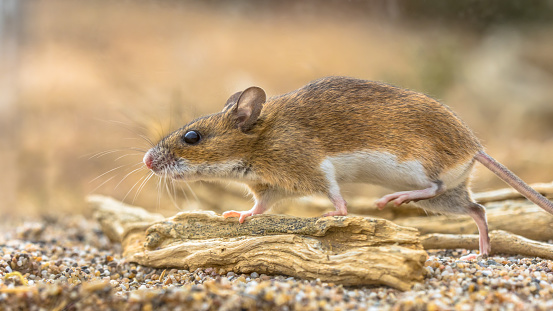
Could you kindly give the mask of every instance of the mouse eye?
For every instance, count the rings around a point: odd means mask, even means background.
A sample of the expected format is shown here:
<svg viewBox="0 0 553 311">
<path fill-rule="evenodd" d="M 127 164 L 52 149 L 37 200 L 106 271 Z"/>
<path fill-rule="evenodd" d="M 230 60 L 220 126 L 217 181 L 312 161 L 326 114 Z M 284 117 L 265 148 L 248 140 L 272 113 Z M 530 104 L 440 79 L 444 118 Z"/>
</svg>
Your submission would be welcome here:
<svg viewBox="0 0 553 311">
<path fill-rule="evenodd" d="M 187 132 L 186 132 L 183 137 L 183 141 L 188 144 L 195 144 L 199 142 L 201 138 L 200 134 L 198 131 L 192 130 Z"/>
</svg>

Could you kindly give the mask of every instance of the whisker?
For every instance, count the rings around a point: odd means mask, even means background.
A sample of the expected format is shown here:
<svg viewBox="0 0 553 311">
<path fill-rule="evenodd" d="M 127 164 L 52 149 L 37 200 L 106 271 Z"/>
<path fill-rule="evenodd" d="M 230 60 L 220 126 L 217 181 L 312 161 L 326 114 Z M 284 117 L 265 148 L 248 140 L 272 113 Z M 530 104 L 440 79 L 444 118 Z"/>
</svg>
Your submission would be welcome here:
<svg viewBox="0 0 553 311">
<path fill-rule="evenodd" d="M 133 124 L 129 124 L 121 121 L 115 120 L 98 120 L 100 121 L 114 124 L 136 135 L 144 141 L 151 147 L 155 146 L 156 145 L 150 138 L 146 136 L 143 132 L 149 132 L 149 129 L 144 126 L 138 125 L 137 125 L 135 121 Z M 136 138 L 128 138 L 131 139 L 138 139 Z"/>
<path fill-rule="evenodd" d="M 133 147 L 134 148 L 128 148 L 133 151 L 137 151 L 142 153 L 146 153 L 148 151 L 146 150 L 137 148 Z"/>
<path fill-rule="evenodd" d="M 117 167 L 109 170 L 106 172 L 98 176 L 90 181 L 88 182 L 91 183 L 105 175 L 116 170 L 124 167 L 127 166 L 132 165 L 130 164 L 124 164 L 122 165 Z M 113 177 L 115 177 L 114 175 Z"/>
<path fill-rule="evenodd" d="M 125 137 L 121 139 L 126 140 L 132 140 L 137 141 L 135 140 L 142 141 L 141 137 Z M 138 133 L 137 135 L 139 135 Z"/>
<path fill-rule="evenodd" d="M 115 153 L 120 152 L 137 151 L 142 153 L 146 153 L 146 150 L 138 148 L 132 147 L 128 147 L 130 148 L 124 148 L 112 149 L 99 152 L 92 154 L 86 154 L 79 157 L 80 158 L 88 157 L 88 160 L 96 159 Z"/>
<path fill-rule="evenodd" d="M 122 201 L 126 201 L 125 200 L 127 197 L 137 185 L 138 184 L 144 179 L 148 176 L 146 175 L 144 176 L 142 176 L 130 189 L 126 194 L 122 200 Z"/>
<path fill-rule="evenodd" d="M 171 181 L 171 187 L 173 195 L 173 197 L 174 197 L 176 201 L 178 197 L 177 195 L 177 192 L 175 186 L 175 180 L 173 179 L 169 180 Z M 180 210 L 182 209 L 180 208 L 176 207 Z"/>
<path fill-rule="evenodd" d="M 142 165 L 141 166 L 133 170 L 125 175 L 121 180 L 115 187 L 114 189 L 117 189 L 120 184 L 128 177 L 132 174 L 136 172 L 144 169 L 144 166 L 143 168 L 142 163 L 138 163 L 132 166 Z M 150 173 L 152 173 L 151 171 Z"/>
<path fill-rule="evenodd" d="M 176 208 L 177 210 L 181 210 L 180 209 L 175 199 L 171 194 L 169 188 L 168 183 L 165 183 L 165 187 L 170 198 L 173 204 Z"/>
<path fill-rule="evenodd" d="M 115 161 L 117 161 L 125 157 L 131 156 L 142 155 L 142 153 L 133 153 L 129 154 L 126 154 L 119 157 L 114 160 Z M 140 164 L 142 164 L 141 162 Z"/>
<path fill-rule="evenodd" d="M 109 150 L 98 152 L 90 156 L 88 159 L 89 160 L 96 158 L 99 158 L 113 153 L 125 151 L 122 149 L 112 149 L 110 150 Z M 87 154 L 80 157 L 81 158 L 89 156 L 91 154 Z"/>
<path fill-rule="evenodd" d="M 172 128 L 173 118 L 174 114 L 172 113 L 175 102 L 173 95 L 172 98 L 173 96 L 172 100 L 169 101 L 169 126 L 170 130 Z"/>
<path fill-rule="evenodd" d="M 194 198 L 196 201 L 197 202 L 199 203 L 200 201 L 199 199 L 191 187 L 188 182 L 184 181 L 185 184 L 192 194 Z"/>
<path fill-rule="evenodd" d="M 185 198 L 187 203 L 187 206 L 190 206 L 191 204 L 191 203 L 188 196 L 181 183 L 176 183 L 179 187 L 181 190 L 181 191 Z"/>
<path fill-rule="evenodd" d="M 141 184 L 137 190 L 137 191 L 134 197 L 132 202 L 134 203 L 136 199 L 144 187 L 147 183 L 152 177 L 154 174 L 152 171 L 149 175 L 148 173 L 148 177 L 144 179 L 144 180 Z"/>
<path fill-rule="evenodd" d="M 89 195 L 93 193 L 107 183 L 116 177 L 116 175 L 113 176 L 103 182 L 98 186 L 91 191 L 90 190 Z"/>
<path fill-rule="evenodd" d="M 162 179 L 164 179 L 167 177 L 160 177 L 159 179 L 156 187 L 157 191 L 157 210 L 161 209 L 160 208 L 161 202 L 161 187 Z"/>
<path fill-rule="evenodd" d="M 130 140 L 143 142 L 144 140 L 150 147 L 154 147 L 156 145 L 151 139 L 144 135 L 140 134 L 135 134 L 140 137 L 128 137 L 123 139 L 126 140 Z"/>
<path fill-rule="evenodd" d="M 157 127 L 156 130 L 157 134 L 160 140 L 164 137 L 163 133 L 165 132 L 163 126 L 163 122 L 161 122 L 161 119 L 158 119 L 159 129 Z M 159 130 L 160 128 L 161 130 L 161 131 Z"/>
<path fill-rule="evenodd" d="M 138 136 L 146 141 L 150 146 L 150 147 L 154 147 L 156 144 L 148 137 L 146 135 L 138 134 Z"/>
<path fill-rule="evenodd" d="M 128 131 L 134 134 L 139 134 L 139 133 L 136 129 L 132 128 L 134 127 L 147 132 L 148 130 L 145 126 L 141 126 L 136 124 L 136 122 L 132 123 L 134 124 L 129 124 L 121 121 L 115 120 L 100 120 L 102 119 L 98 120 L 104 122 L 108 123 L 112 123 L 119 126 Z"/>
</svg>

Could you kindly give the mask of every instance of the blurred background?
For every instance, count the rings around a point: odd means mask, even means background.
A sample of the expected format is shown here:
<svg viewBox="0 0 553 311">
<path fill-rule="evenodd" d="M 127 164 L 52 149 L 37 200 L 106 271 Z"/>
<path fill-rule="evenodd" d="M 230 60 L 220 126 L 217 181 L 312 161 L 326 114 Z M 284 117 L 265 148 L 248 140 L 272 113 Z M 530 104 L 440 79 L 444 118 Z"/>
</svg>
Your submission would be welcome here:
<svg viewBox="0 0 553 311">
<path fill-rule="evenodd" d="M 93 193 L 110 195 L 126 202 L 171 215 L 182 209 L 200 208 L 213 209 L 220 202 L 231 202 L 235 209 L 247 209 L 251 203 L 248 198 L 238 201 L 226 200 L 223 191 L 245 194 L 231 185 L 203 183 L 168 185 L 153 179 L 143 185 L 147 172 L 140 163 L 149 145 L 145 137 L 155 141 L 198 116 L 219 111 L 230 95 L 251 85 L 261 86 L 272 96 L 293 90 L 316 78 L 331 75 L 343 75 L 384 82 L 423 92 L 451 106 L 474 130 L 492 155 L 528 182 L 553 182 L 553 0 L 443 1 L 439 0 L 321 1 L 312 0 L 284 1 L 253 0 L 231 1 L 120 1 L 0 0 L 0 164 L 0 214 L 4 217 L 27 217 L 48 214 L 89 213 L 84 197 Z M 502 182 L 478 164 L 473 183 L 475 192 L 503 187 Z M 372 197 L 385 193 L 384 189 L 356 186 L 345 189 L 346 198 L 361 195 Z"/>
</svg>

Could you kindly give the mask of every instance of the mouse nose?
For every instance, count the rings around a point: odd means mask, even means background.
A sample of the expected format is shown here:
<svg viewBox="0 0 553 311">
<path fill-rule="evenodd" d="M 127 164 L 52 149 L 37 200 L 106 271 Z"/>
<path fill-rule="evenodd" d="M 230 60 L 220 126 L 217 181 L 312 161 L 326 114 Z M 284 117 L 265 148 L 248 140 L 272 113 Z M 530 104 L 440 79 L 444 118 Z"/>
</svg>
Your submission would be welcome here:
<svg viewBox="0 0 553 311">
<path fill-rule="evenodd" d="M 143 159 L 144 164 L 145 164 L 148 169 L 152 169 L 153 165 L 153 156 L 151 150 L 149 150 L 145 155 Z"/>
</svg>

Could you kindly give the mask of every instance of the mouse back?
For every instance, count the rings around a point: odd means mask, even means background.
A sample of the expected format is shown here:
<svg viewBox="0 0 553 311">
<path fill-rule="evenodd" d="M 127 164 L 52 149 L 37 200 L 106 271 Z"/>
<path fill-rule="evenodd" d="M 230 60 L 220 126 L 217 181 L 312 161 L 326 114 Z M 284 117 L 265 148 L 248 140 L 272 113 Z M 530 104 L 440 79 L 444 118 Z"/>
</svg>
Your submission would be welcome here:
<svg viewBox="0 0 553 311">
<path fill-rule="evenodd" d="M 423 94 L 377 82 L 341 77 L 327 77 L 315 81 L 293 92 L 281 96 L 270 98 L 265 105 L 260 118 L 264 122 L 272 122 L 271 128 L 276 132 L 284 133 L 297 132 L 309 137 L 311 141 L 316 141 L 328 156 L 366 151 L 388 153 L 396 157 L 399 162 L 414 160 L 418 161 L 435 176 L 445 169 L 470 161 L 482 147 L 478 140 L 465 123 L 447 106 Z"/>
</svg>

